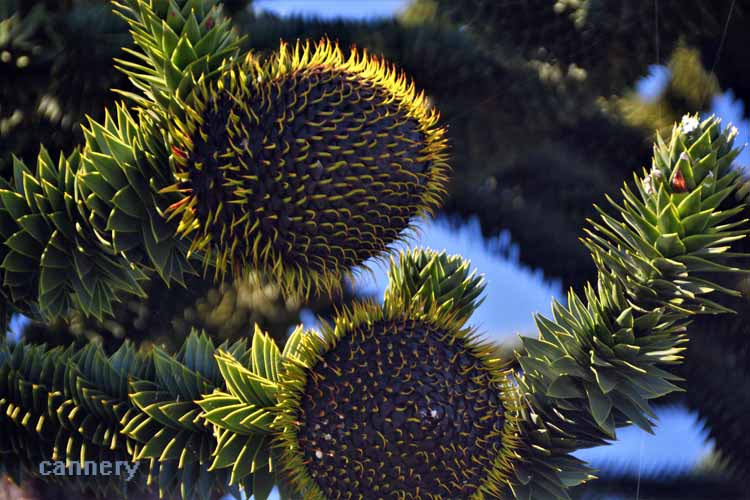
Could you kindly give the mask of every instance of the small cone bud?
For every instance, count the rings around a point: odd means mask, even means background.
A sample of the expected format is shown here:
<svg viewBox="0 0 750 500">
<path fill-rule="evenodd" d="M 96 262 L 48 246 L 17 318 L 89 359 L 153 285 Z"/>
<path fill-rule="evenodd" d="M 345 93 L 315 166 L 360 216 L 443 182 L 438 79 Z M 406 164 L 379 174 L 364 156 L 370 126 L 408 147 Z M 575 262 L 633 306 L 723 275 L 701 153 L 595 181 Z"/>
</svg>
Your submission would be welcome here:
<svg viewBox="0 0 750 500">
<path fill-rule="evenodd" d="M 680 168 L 676 166 L 676 168 L 672 182 L 672 187 L 675 192 L 681 193 L 687 191 L 687 187 L 685 179 Z"/>
</svg>

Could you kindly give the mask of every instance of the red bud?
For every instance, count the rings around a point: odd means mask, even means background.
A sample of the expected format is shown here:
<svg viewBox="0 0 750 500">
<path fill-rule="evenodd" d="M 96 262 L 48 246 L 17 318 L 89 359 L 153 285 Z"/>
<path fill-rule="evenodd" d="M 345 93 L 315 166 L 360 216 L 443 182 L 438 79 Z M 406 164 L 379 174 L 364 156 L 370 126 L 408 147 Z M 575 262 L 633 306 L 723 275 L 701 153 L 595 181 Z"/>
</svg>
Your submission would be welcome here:
<svg viewBox="0 0 750 500">
<path fill-rule="evenodd" d="M 672 187 L 675 192 L 683 193 L 687 191 L 687 187 L 685 179 L 683 175 L 679 166 L 676 169 L 672 182 Z"/>
</svg>

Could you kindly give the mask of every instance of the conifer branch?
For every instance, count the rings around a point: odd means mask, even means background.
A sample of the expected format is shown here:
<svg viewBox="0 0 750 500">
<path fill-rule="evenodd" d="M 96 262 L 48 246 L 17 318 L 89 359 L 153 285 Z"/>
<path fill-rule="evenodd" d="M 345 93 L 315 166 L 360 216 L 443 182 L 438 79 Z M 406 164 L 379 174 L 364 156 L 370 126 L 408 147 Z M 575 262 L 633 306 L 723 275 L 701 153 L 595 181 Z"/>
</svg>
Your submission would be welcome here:
<svg viewBox="0 0 750 500">
<path fill-rule="evenodd" d="M 745 208 L 739 203 L 724 210 L 718 207 L 737 189 L 739 173 L 731 165 L 740 150 L 733 147 L 736 128 L 721 129 L 719 120 L 712 117 L 700 123 L 696 117 L 686 116 L 673 130 L 668 143 L 659 138 L 655 146 L 652 169 L 622 189 L 623 203 L 610 201 L 618 219 L 599 209 L 601 221 L 592 221 L 583 242 L 591 252 L 598 269 L 598 285 L 585 287 L 585 301 L 571 290 L 567 306 L 553 301 L 553 319 L 537 316 L 538 339 L 522 338 L 526 353 L 517 359 L 524 372 L 518 381 L 528 405 L 520 422 L 520 443 L 514 477 L 507 482 L 507 494 L 517 498 L 569 498 L 566 489 L 594 478 L 590 469 L 569 454 L 577 449 L 605 444 L 607 439 L 616 439 L 616 428 L 632 423 L 651 433 L 655 416 L 648 401 L 679 390 L 679 378 L 664 368 L 682 361 L 688 321 L 695 315 L 732 312 L 714 299 L 717 294 L 740 295 L 707 279 L 706 272 L 743 272 L 729 265 L 732 259 L 747 256 L 729 252 L 732 243 L 748 234 L 746 219 L 735 218 Z"/>
<path fill-rule="evenodd" d="M 239 42 L 213 0 L 158 1 L 134 0 L 115 4 L 129 22 L 139 51 L 131 51 L 143 64 L 123 66 L 143 96 L 130 95 L 132 109 L 119 102 L 100 124 L 90 119 L 82 148 L 56 162 L 42 149 L 34 170 L 15 158 L 13 182 L 0 182 L 0 234 L 6 244 L 0 246 L 1 292 L 17 310 L 36 317 L 55 318 L 74 308 L 99 319 L 112 315 L 112 303 L 125 294 L 143 296 L 141 281 L 156 273 L 168 284 L 184 285 L 185 275 L 195 273 L 194 260 L 202 261 L 204 275 L 212 268 L 216 280 L 254 270 L 274 278 L 286 293 L 307 296 L 313 291 L 340 292 L 342 279 L 371 258 L 382 259 L 393 244 L 407 237 L 417 219 L 430 215 L 441 205 L 447 179 L 445 130 L 437 125 L 439 115 L 405 75 L 381 59 L 353 49 L 348 57 L 332 42 L 281 44 L 278 52 L 262 60 L 250 53 L 239 59 L 236 53 Z"/>
<path fill-rule="evenodd" d="M 240 489 L 263 499 L 280 482 L 307 498 L 366 497 L 569 499 L 568 488 L 593 479 L 593 471 L 570 453 L 616 438 L 617 427 L 633 424 L 651 432 L 654 417 L 649 401 L 678 390 L 680 380 L 666 369 L 681 361 L 687 325 L 694 315 L 729 313 L 720 296 L 739 294 L 710 280 L 709 272 L 740 273 L 731 260 L 748 255 L 730 249 L 749 232 L 741 204 L 729 201 L 738 185 L 733 128 L 722 130 L 718 119 L 687 117 L 655 145 L 652 168 L 622 190 L 622 202 L 610 200 L 615 216 L 601 209 L 582 239 L 598 270 L 597 283 L 552 304 L 552 318 L 536 317 L 539 339 L 523 338 L 525 353 L 516 356 L 522 372 L 516 373 L 467 325 L 485 286 L 462 259 L 428 251 L 405 252 L 392 267 L 384 304 L 364 303 L 342 312 L 319 332 L 296 330 L 282 348 L 257 328 L 250 343 L 216 344 L 194 332 L 176 355 L 124 345 L 110 357 L 94 344 L 78 349 L 1 343 L 0 360 L 0 467 L 18 480 L 44 460 L 80 461 L 117 459 L 148 462 L 135 484 L 189 500 Z M 116 6 L 131 25 L 139 62 L 119 63 L 143 95 L 128 95 L 135 107 L 118 104 L 102 123 L 90 122 L 83 148 L 55 161 L 42 149 L 34 172 L 17 158 L 12 183 L 0 180 L 1 292 L 15 308 L 45 317 L 59 316 L 74 307 L 101 319 L 121 294 L 144 295 L 140 284 L 150 273 L 183 285 L 194 254 L 219 276 L 249 266 L 267 271 L 287 289 L 328 288 L 370 257 L 383 257 L 415 220 L 437 209 L 446 188 L 445 140 L 435 112 L 402 74 L 377 58 L 355 52 L 348 59 L 330 42 L 282 47 L 268 59 L 234 58 L 237 40 L 211 0 L 125 0 Z M 127 483 L 99 480 L 79 485 L 103 495 L 126 494 Z"/>
</svg>

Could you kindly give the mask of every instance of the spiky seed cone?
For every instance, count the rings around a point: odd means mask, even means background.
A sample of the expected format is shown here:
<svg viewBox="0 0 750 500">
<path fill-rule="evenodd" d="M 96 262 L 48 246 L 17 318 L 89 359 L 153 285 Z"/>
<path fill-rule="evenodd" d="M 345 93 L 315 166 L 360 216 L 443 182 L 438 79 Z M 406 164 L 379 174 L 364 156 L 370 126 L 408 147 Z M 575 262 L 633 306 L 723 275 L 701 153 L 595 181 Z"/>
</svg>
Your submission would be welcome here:
<svg viewBox="0 0 750 500">
<path fill-rule="evenodd" d="M 343 491 L 355 499 L 388 498 L 482 498 L 506 479 L 508 461 L 514 445 L 517 394 L 500 362 L 492 358 L 486 345 L 476 342 L 471 331 L 462 329 L 446 315 L 436 315 L 439 320 L 364 303 L 338 317 L 335 325 L 324 328 L 321 336 L 307 335 L 295 361 L 286 363 L 279 400 L 281 416 L 277 421 L 284 463 L 297 488 L 308 499 L 338 498 Z"/>
<path fill-rule="evenodd" d="M 402 238 L 415 219 L 435 211 L 444 196 L 447 172 L 445 131 L 437 126 L 438 114 L 404 76 L 382 60 L 353 50 L 347 59 L 336 45 L 324 40 L 316 44 L 281 45 L 278 53 L 261 63 L 251 55 L 228 70 L 216 84 L 201 83 L 186 123 L 175 121 L 173 133 L 177 183 L 164 190 L 184 193 L 184 199 L 170 208 L 171 217 L 180 217 L 182 235 L 192 235 L 194 251 L 202 250 L 221 276 L 229 263 L 235 271 L 247 264 L 273 275 L 287 290 L 337 289 L 342 277 L 371 257 L 382 257 L 391 244 Z"/>
<path fill-rule="evenodd" d="M 439 253 L 429 249 L 414 249 L 400 253 L 398 266 L 392 258 L 388 276 L 389 285 L 385 293 L 385 302 L 390 302 L 396 307 L 408 308 L 422 307 L 426 313 L 434 307 L 452 313 L 456 320 L 467 321 L 471 315 L 482 302 L 480 298 L 485 287 L 483 276 L 477 276 L 475 271 L 471 270 L 470 263 L 459 255 L 449 255 L 444 251 Z"/>
</svg>

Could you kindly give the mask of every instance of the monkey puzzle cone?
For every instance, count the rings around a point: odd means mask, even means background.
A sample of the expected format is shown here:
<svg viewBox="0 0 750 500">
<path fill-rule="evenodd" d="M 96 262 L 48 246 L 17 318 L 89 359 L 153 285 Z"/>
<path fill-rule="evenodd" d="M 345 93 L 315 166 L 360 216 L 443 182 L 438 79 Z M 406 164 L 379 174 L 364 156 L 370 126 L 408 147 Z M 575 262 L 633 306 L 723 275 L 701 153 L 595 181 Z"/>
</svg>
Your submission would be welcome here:
<svg viewBox="0 0 750 500">
<path fill-rule="evenodd" d="M 371 258 L 382 258 L 392 244 L 405 237 L 417 218 L 434 213 L 445 192 L 447 169 L 445 131 L 437 126 L 438 114 L 402 73 L 378 58 L 353 50 L 347 59 L 336 45 L 324 40 L 316 44 L 281 45 L 279 51 L 263 61 L 250 54 L 240 62 L 226 67 L 217 83 L 200 82 L 184 121 L 174 120 L 172 149 L 178 182 L 164 190 L 184 193 L 184 197 L 168 209 L 169 217 L 180 217 L 179 234 L 192 237 L 192 251 L 204 252 L 206 265 L 214 264 L 218 275 L 247 266 L 270 273 L 289 291 L 320 289 L 331 291 L 340 287 L 341 278 Z"/>
</svg>

